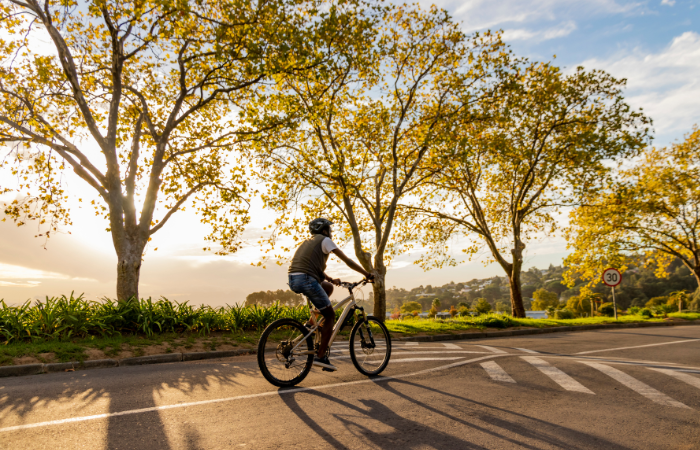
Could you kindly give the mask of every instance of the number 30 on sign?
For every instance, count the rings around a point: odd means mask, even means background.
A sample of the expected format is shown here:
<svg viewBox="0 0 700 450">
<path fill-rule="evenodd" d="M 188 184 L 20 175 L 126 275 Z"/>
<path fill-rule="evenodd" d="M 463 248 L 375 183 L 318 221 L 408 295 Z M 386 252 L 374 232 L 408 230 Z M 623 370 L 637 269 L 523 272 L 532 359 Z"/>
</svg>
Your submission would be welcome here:
<svg viewBox="0 0 700 450">
<path fill-rule="evenodd" d="M 620 284 L 622 280 L 621 273 L 617 269 L 609 268 L 604 271 L 602 275 L 602 279 L 603 283 L 610 287 L 614 287 Z"/>
</svg>

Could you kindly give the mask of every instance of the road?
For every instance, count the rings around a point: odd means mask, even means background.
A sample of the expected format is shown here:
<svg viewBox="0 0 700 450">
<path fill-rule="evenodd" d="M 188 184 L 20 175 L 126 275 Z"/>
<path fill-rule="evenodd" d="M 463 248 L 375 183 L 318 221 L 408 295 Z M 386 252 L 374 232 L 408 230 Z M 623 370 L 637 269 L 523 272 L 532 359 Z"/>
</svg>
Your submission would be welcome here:
<svg viewBox="0 0 700 450">
<path fill-rule="evenodd" d="M 382 377 L 371 380 L 357 373 L 340 345 L 334 350 L 339 371 L 331 374 L 315 369 L 296 389 L 278 390 L 262 379 L 253 356 L 196 362 L 115 368 L 0 379 L 0 448 L 5 449 L 264 449 L 370 448 L 389 449 L 700 449 L 700 326 L 687 326 L 564 333 L 470 341 L 419 343 L 395 342 L 392 361 Z"/>
</svg>

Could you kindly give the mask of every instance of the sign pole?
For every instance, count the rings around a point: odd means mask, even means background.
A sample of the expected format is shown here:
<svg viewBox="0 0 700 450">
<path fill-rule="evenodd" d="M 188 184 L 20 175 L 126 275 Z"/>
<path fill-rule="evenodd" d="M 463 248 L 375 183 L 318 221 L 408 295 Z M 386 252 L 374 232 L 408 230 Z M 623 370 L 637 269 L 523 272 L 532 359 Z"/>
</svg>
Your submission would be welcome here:
<svg viewBox="0 0 700 450">
<path fill-rule="evenodd" d="M 617 310 L 615 294 L 615 287 L 619 285 L 622 280 L 621 274 L 618 269 L 612 268 L 608 268 L 603 271 L 602 278 L 603 283 L 608 286 L 612 288 L 612 293 L 614 312 L 614 317 L 617 322 Z"/>
<path fill-rule="evenodd" d="M 615 293 L 615 288 L 616 287 L 612 286 L 612 294 L 614 309 L 614 317 L 616 321 L 617 319 L 617 311 Z"/>
</svg>

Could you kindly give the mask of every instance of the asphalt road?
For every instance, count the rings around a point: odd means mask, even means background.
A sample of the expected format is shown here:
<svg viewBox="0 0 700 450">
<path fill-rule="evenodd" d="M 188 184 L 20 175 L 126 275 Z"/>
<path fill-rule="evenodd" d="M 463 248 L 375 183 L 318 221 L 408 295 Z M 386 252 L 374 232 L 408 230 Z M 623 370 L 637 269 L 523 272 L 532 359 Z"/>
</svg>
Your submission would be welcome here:
<svg viewBox="0 0 700 450">
<path fill-rule="evenodd" d="M 531 337 L 410 344 L 395 342 L 391 363 L 382 376 L 371 380 L 358 374 L 347 358 L 335 358 L 340 371 L 330 374 L 316 369 L 294 390 L 277 390 L 263 379 L 252 356 L 198 362 L 115 368 L 0 379 L 0 449 L 237 449 L 337 448 L 420 449 L 700 449 L 700 326 L 687 326 L 536 335 Z M 338 356 L 345 355 L 340 346 L 335 351 Z"/>
</svg>

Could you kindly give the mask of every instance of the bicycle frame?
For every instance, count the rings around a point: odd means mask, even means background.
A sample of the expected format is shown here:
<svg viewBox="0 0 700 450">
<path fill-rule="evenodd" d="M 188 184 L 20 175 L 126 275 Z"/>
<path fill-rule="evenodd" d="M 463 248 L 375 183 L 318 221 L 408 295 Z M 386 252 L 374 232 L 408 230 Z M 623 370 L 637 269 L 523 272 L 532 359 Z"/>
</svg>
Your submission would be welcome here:
<svg viewBox="0 0 700 450">
<path fill-rule="evenodd" d="M 336 322 L 330 339 L 328 345 L 329 351 L 337 335 L 341 329 L 351 309 L 355 308 L 358 304 L 355 300 L 353 290 L 357 285 L 349 289 L 350 295 L 342 300 L 332 307 L 334 311 L 340 309 L 344 304 L 345 306 L 340 317 Z M 312 322 L 313 326 L 307 335 L 299 338 L 294 347 L 291 349 L 290 354 L 307 354 L 310 352 L 304 352 L 296 353 L 295 351 L 300 344 L 318 330 L 319 326 L 314 317 L 313 310 L 313 306 L 307 298 L 307 304 L 309 308 L 310 316 L 310 321 Z M 366 313 L 362 310 L 363 319 L 366 320 Z"/>
</svg>

